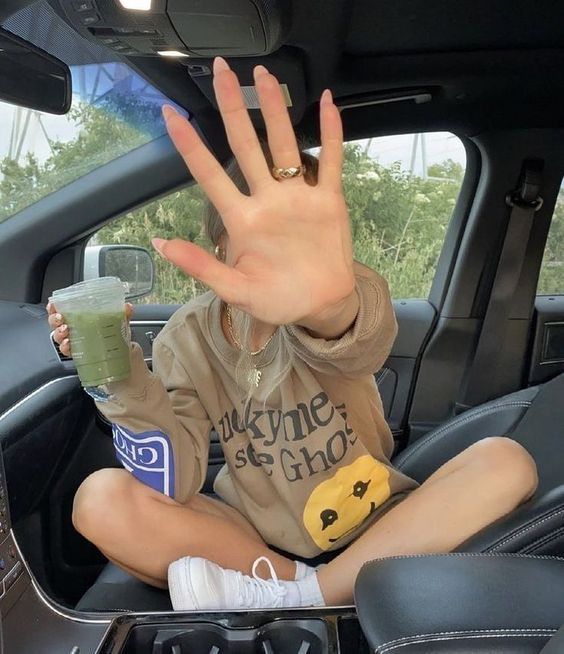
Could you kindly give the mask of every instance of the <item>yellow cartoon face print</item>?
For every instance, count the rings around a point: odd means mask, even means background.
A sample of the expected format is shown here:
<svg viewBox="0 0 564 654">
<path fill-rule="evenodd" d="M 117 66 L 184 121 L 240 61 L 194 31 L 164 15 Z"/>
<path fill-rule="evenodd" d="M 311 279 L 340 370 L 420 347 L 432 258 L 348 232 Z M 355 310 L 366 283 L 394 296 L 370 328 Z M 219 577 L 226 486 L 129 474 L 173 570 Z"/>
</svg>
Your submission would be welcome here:
<svg viewBox="0 0 564 654">
<path fill-rule="evenodd" d="M 381 463 L 369 455 L 364 455 L 350 464 L 339 469 L 334 476 L 318 485 L 311 494 L 304 509 L 303 520 L 305 527 L 316 544 L 324 551 L 330 549 L 335 542 L 356 528 L 379 506 L 390 497 L 389 470 Z"/>
</svg>

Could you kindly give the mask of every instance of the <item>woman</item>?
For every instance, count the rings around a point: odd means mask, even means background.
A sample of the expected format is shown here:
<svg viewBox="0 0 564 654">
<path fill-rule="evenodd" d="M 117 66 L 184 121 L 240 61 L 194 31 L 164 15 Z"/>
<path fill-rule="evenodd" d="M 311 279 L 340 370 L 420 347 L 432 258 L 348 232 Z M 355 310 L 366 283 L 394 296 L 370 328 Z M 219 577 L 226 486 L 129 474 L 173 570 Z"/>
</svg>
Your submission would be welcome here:
<svg viewBox="0 0 564 654">
<path fill-rule="evenodd" d="M 353 262 L 349 221 L 341 187 L 342 131 L 339 113 L 328 90 L 320 98 L 321 149 L 318 176 L 309 159 L 304 168 L 278 82 L 263 66 L 256 66 L 254 75 L 274 167 L 269 167 L 245 108 L 237 78 L 221 58 L 214 61 L 214 88 L 231 147 L 250 193 L 241 192 L 204 145 L 191 125 L 168 107 L 163 109 L 170 137 L 218 212 L 211 235 L 216 247 L 216 258 L 189 242 L 153 239 L 159 253 L 213 290 L 177 311 L 154 343 L 154 375 L 148 371 L 139 347 L 133 343 L 131 379 L 111 384 L 98 408 L 112 421 L 116 451 L 126 470 L 100 470 L 86 479 L 76 494 L 73 517 L 75 527 L 111 560 L 140 579 L 162 588 L 168 584 L 175 609 L 224 609 L 349 604 L 356 575 L 366 560 L 394 555 L 447 552 L 530 497 L 537 486 L 535 464 L 523 448 L 507 438 L 485 438 L 441 467 L 420 486 L 391 467 L 392 441 L 373 376 L 388 355 L 397 329 L 386 284 L 378 274 Z M 221 501 L 199 494 L 206 476 L 209 435 L 212 426 L 218 431 L 227 462 L 214 484 Z M 68 330 L 52 306 L 50 320 L 63 353 L 69 351 Z M 331 553 L 333 560 L 316 570 L 306 562 L 320 553 Z"/>
</svg>

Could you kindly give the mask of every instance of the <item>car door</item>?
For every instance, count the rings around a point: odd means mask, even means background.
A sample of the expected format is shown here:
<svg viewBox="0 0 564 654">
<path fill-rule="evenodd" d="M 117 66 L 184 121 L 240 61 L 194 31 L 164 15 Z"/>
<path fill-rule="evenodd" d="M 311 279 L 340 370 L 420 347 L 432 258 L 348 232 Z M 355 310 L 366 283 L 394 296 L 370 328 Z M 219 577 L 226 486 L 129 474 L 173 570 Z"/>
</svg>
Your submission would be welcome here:
<svg viewBox="0 0 564 654">
<path fill-rule="evenodd" d="M 548 380 L 564 371 L 564 183 L 558 195 L 546 244 L 539 278 L 533 323 L 533 334 L 530 353 L 528 379 L 529 384 L 537 384 Z"/>
</svg>

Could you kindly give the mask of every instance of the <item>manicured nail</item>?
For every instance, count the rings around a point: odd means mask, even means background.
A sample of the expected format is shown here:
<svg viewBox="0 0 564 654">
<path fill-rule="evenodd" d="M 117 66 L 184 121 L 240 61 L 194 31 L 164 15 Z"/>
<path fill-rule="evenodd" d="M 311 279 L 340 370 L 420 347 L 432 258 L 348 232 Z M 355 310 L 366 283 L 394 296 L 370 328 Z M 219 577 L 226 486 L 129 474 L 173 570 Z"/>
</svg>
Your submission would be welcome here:
<svg viewBox="0 0 564 654">
<path fill-rule="evenodd" d="M 167 241 L 166 239 L 158 238 L 152 238 L 151 242 L 156 251 L 163 256 L 162 251 L 164 245 Z"/>
<path fill-rule="evenodd" d="M 320 100 L 320 104 L 327 105 L 327 104 L 331 104 L 333 101 L 332 94 L 330 90 L 329 89 L 325 89 L 322 94 Z"/>
<path fill-rule="evenodd" d="M 214 59 L 213 66 L 213 72 L 216 76 L 219 72 L 223 71 L 230 70 L 230 68 L 226 60 L 221 57 L 217 57 Z"/>
<path fill-rule="evenodd" d="M 255 80 L 256 80 L 260 77 L 266 74 L 270 74 L 269 73 L 268 69 L 264 66 L 262 65 L 258 65 L 254 67 L 253 74 Z"/>
<path fill-rule="evenodd" d="M 162 106 L 162 114 L 165 121 L 166 122 L 167 122 L 174 116 L 178 115 L 178 112 L 170 105 L 166 104 Z"/>
</svg>

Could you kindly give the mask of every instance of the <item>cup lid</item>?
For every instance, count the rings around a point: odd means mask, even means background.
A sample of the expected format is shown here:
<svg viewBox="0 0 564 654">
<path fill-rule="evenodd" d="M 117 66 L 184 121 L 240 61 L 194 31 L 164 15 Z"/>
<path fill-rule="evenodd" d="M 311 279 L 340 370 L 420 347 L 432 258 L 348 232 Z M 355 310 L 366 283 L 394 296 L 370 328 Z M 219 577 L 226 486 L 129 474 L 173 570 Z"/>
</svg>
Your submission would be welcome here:
<svg viewBox="0 0 564 654">
<path fill-rule="evenodd" d="M 82 281 L 61 289 L 54 290 L 52 296 L 48 299 L 54 301 L 62 299 L 73 299 L 94 297 L 98 297 L 102 294 L 106 294 L 109 292 L 116 292 L 125 291 L 126 286 L 119 278 L 107 276 Z"/>
</svg>

